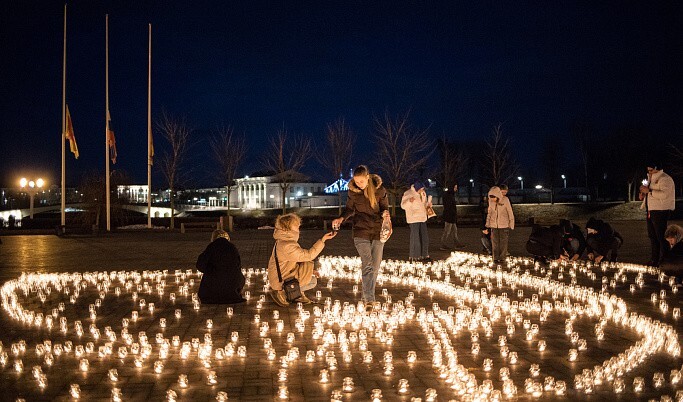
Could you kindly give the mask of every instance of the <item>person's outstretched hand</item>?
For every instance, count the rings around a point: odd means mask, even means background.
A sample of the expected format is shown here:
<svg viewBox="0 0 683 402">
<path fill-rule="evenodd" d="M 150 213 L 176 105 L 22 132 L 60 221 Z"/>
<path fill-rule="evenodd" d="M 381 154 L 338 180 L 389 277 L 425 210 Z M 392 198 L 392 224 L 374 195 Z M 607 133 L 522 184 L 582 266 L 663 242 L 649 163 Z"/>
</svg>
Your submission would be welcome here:
<svg viewBox="0 0 683 402">
<path fill-rule="evenodd" d="M 344 220 L 343 218 L 337 218 L 332 221 L 332 227 L 337 229 L 340 227 Z"/>
<path fill-rule="evenodd" d="M 323 235 L 322 239 L 323 241 L 324 242 L 337 236 L 337 232 L 330 232 Z"/>
</svg>

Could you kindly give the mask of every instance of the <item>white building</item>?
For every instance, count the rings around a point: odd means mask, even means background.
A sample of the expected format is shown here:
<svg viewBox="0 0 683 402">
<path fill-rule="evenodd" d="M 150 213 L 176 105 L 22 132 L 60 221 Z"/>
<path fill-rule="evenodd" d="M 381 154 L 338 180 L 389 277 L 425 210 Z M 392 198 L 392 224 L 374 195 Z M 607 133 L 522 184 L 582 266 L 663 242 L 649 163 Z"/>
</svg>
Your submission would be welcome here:
<svg viewBox="0 0 683 402">
<path fill-rule="evenodd" d="M 235 180 L 237 184 L 230 188 L 230 207 L 237 209 L 249 209 L 282 208 L 282 190 L 276 176 L 258 175 L 253 177 L 247 176 Z M 321 182 L 309 182 L 307 177 L 296 173 L 293 177 L 296 181 L 289 184 L 285 197 L 285 206 L 290 207 L 309 207 L 332 206 L 337 204 L 337 197 L 333 194 L 326 194 L 325 189 L 328 184 Z M 226 208 L 228 201 L 227 187 L 219 187 L 217 188 L 207 188 L 178 190 L 176 198 L 176 204 L 192 205 L 197 207 L 218 208 Z M 117 187 L 118 198 L 125 198 L 131 203 L 147 203 L 148 185 L 122 185 Z M 153 192 L 153 203 L 168 202 L 170 195 L 168 190 L 162 190 L 157 194 Z"/>
<path fill-rule="evenodd" d="M 244 178 L 236 179 L 236 184 L 231 191 L 231 198 L 235 199 L 235 207 L 245 209 L 282 208 L 282 190 L 279 182 L 277 182 L 275 176 L 257 176 L 253 177 L 245 176 Z M 323 200 L 318 200 L 321 196 L 327 184 L 320 182 L 311 182 L 305 181 L 305 177 L 299 176 L 299 181 L 290 183 L 285 196 L 285 205 L 289 207 L 306 206 L 321 206 L 325 204 Z"/>
<path fill-rule="evenodd" d="M 131 203 L 147 203 L 148 191 L 148 185 L 118 185 L 117 188 L 117 192 L 118 198 L 123 199 L 127 199 Z"/>
</svg>

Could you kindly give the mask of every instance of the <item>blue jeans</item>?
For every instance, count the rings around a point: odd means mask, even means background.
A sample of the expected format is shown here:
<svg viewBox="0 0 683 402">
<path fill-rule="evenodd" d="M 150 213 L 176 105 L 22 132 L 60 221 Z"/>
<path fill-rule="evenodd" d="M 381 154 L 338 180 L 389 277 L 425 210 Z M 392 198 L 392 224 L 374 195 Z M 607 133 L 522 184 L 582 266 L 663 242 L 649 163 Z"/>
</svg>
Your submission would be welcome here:
<svg viewBox="0 0 683 402">
<path fill-rule="evenodd" d="M 383 252 L 384 243 L 378 240 L 371 240 L 360 238 L 354 238 L 354 244 L 357 250 L 361 260 L 363 301 L 367 302 L 375 302 L 375 285 L 380 269 Z"/>
<path fill-rule="evenodd" d="M 414 258 L 429 257 L 429 237 L 426 222 L 409 223 L 410 231 L 410 248 L 409 257 Z"/>
</svg>

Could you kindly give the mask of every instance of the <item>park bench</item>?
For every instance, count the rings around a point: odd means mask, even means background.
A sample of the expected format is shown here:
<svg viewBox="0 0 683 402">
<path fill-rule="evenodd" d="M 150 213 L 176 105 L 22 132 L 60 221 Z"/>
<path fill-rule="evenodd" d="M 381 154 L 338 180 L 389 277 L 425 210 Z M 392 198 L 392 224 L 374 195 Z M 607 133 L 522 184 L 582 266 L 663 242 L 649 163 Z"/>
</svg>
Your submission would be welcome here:
<svg viewBox="0 0 683 402">
<path fill-rule="evenodd" d="M 210 230 L 220 229 L 219 223 L 215 222 L 186 222 L 188 223 L 183 222 L 181 225 L 181 233 L 186 233 L 186 229 L 212 229 Z"/>
</svg>

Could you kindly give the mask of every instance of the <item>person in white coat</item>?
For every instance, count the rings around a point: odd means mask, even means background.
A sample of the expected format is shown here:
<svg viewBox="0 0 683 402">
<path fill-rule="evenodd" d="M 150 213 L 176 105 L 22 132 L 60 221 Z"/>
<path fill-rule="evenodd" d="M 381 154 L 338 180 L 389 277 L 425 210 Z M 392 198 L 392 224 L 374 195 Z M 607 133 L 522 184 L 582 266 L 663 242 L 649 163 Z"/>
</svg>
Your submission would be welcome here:
<svg viewBox="0 0 683 402">
<path fill-rule="evenodd" d="M 406 216 L 406 221 L 410 228 L 410 250 L 409 254 L 410 260 L 432 261 L 429 255 L 429 237 L 426 223 L 428 218 L 427 207 L 431 207 L 431 196 L 427 196 L 423 183 L 418 181 L 413 184 L 403 195 L 401 203 L 401 208 L 405 210 Z"/>
<path fill-rule="evenodd" d="M 514 214 L 508 198 L 504 196 L 500 188 L 494 185 L 488 192 L 489 202 L 486 226 L 491 232 L 491 236 L 492 250 L 494 262 L 502 262 L 508 255 L 508 243 L 510 230 L 514 230 L 515 224 Z"/>
<path fill-rule="evenodd" d="M 671 212 L 675 209 L 675 184 L 672 178 L 663 171 L 658 163 L 653 162 L 647 165 L 648 178 L 647 183 L 640 187 L 640 198 L 642 201 L 641 209 L 645 209 L 647 213 L 646 217 L 648 236 L 651 242 L 651 258 L 647 265 L 658 267 L 668 248 L 664 235 Z"/>
</svg>

